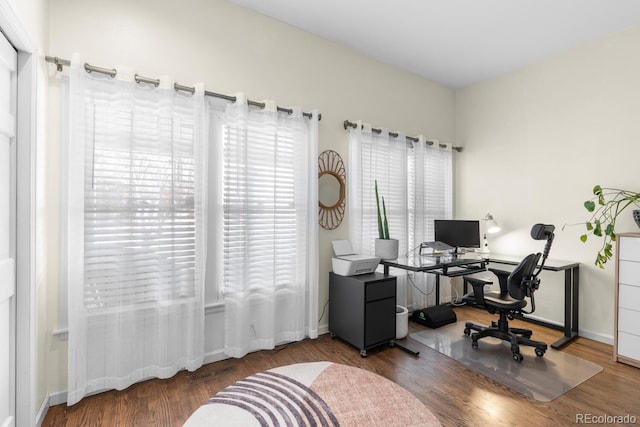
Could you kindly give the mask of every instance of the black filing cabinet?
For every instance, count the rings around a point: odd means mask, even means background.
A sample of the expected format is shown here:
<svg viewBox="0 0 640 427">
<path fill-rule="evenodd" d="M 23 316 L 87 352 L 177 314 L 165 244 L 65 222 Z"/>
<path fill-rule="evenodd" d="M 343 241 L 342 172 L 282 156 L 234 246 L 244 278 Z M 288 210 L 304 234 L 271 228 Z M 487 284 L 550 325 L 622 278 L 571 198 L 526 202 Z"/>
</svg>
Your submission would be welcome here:
<svg viewBox="0 0 640 427">
<path fill-rule="evenodd" d="M 339 337 L 360 349 L 361 356 L 366 356 L 368 348 L 387 343 L 393 346 L 396 332 L 396 277 L 379 273 L 373 273 L 351 276 L 342 276 L 330 272 L 329 295 L 330 304 L 329 309 L 329 330 L 332 337 Z"/>
</svg>

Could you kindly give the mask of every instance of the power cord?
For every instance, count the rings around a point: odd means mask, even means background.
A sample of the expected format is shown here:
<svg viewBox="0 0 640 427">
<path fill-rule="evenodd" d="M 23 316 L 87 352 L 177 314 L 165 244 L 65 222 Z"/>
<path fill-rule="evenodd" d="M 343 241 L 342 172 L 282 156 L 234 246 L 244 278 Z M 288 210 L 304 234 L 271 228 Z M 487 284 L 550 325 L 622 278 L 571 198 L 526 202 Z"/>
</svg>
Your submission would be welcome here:
<svg viewBox="0 0 640 427">
<path fill-rule="evenodd" d="M 417 290 L 420 293 L 425 296 L 431 295 L 434 291 L 435 289 L 435 285 L 431 286 L 431 290 L 427 292 L 423 291 L 416 285 L 411 274 L 407 274 L 408 281 L 409 281 L 413 288 Z"/>
<path fill-rule="evenodd" d="M 321 320 L 324 316 L 326 309 L 329 303 L 329 301 L 328 299 L 324 305 L 322 312 L 318 320 L 318 325 L 319 325 Z"/>
<path fill-rule="evenodd" d="M 412 249 L 411 249 L 407 252 L 406 252 L 404 256 L 407 257 L 413 252 L 421 246 L 421 244 L 419 244 L 416 246 Z"/>
<path fill-rule="evenodd" d="M 450 283 L 450 288 L 453 289 L 453 290 L 455 294 L 455 299 L 452 299 L 451 303 L 450 304 L 456 307 L 462 306 L 466 305 L 466 302 L 462 301 L 460 301 L 459 296 L 459 294 L 456 287 L 451 284 Z"/>
</svg>

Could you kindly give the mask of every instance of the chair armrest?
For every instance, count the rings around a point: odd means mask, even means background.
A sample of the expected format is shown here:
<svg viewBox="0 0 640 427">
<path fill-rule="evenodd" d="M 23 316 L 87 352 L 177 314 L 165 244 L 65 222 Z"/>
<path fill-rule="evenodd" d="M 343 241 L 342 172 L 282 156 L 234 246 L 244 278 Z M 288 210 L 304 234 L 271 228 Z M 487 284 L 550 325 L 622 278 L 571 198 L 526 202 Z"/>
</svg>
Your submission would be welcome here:
<svg viewBox="0 0 640 427">
<path fill-rule="evenodd" d="M 500 291 L 503 295 L 504 294 L 508 293 L 507 280 L 511 273 L 512 272 L 493 268 L 488 268 L 488 270 L 495 274 L 497 276 L 499 283 L 500 287 Z"/>
<path fill-rule="evenodd" d="M 477 277 L 464 276 L 463 279 L 465 284 L 471 284 L 473 290 L 475 303 L 482 306 L 484 305 L 484 285 L 490 285 L 493 283 L 492 281 Z"/>
<path fill-rule="evenodd" d="M 496 276 L 500 277 L 501 276 L 506 276 L 508 277 L 511 273 L 512 272 L 504 270 L 493 268 L 488 268 L 489 271 L 493 272 Z"/>
</svg>

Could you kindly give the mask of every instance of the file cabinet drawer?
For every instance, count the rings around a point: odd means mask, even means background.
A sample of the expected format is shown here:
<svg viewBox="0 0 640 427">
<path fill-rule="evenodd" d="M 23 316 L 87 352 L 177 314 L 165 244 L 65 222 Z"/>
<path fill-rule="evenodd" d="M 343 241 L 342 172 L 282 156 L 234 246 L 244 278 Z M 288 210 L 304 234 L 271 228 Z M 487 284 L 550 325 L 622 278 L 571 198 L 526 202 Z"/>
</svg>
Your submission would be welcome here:
<svg viewBox="0 0 640 427">
<path fill-rule="evenodd" d="M 640 311 L 631 310 L 623 308 L 620 308 L 618 314 L 618 330 L 622 332 L 630 333 L 634 334 L 638 334 L 638 325 L 640 325 Z"/>
<path fill-rule="evenodd" d="M 640 336 L 635 335 L 620 331 L 618 334 L 618 355 L 636 360 L 640 360 Z"/>
<path fill-rule="evenodd" d="M 395 279 L 368 283 L 366 286 L 366 302 L 374 301 L 386 298 L 394 297 L 396 294 L 396 283 Z"/>
<path fill-rule="evenodd" d="M 620 259 L 618 269 L 618 277 L 619 283 L 623 283 L 629 285 L 640 287 L 640 262 L 621 260 Z"/>
<path fill-rule="evenodd" d="M 638 311 L 640 311 L 640 287 L 623 284 L 622 283 L 619 285 L 619 289 L 618 304 L 619 308 L 623 308 Z M 636 326 L 640 326 L 639 322 Z"/>
<path fill-rule="evenodd" d="M 640 262 L 640 239 L 636 237 L 624 236 L 619 237 L 619 257 L 620 261 L 625 260 Z"/>
</svg>

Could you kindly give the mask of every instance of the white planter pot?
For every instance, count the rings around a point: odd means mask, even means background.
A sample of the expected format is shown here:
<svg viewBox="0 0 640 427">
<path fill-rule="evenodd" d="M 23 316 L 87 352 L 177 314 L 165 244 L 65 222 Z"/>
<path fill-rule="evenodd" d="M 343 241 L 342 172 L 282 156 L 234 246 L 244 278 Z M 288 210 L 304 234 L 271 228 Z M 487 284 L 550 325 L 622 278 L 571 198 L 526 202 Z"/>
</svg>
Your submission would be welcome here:
<svg viewBox="0 0 640 427">
<path fill-rule="evenodd" d="M 398 258 L 398 254 L 399 242 L 397 239 L 375 239 L 375 256 L 376 256 L 384 260 L 393 260 Z"/>
</svg>

